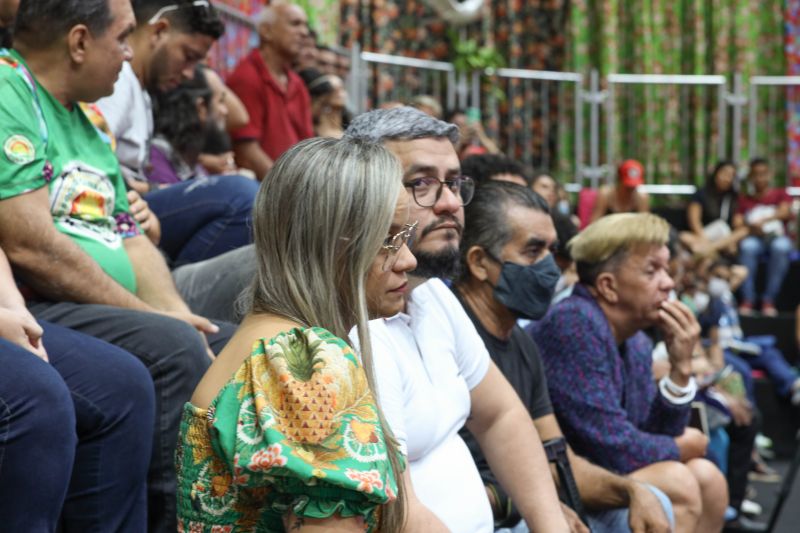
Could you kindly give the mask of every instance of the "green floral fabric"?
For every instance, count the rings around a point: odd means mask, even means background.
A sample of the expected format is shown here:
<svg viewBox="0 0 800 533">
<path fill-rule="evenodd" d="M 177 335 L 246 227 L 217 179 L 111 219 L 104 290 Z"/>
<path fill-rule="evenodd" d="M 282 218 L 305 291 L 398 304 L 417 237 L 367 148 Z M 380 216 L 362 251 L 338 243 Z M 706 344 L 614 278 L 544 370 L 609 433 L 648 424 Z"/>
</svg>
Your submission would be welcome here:
<svg viewBox="0 0 800 533">
<path fill-rule="evenodd" d="M 211 533 L 236 532 L 284 532 L 283 518 L 290 512 L 298 517 L 323 518 L 335 515 L 362 519 L 368 532 L 377 525 L 379 506 L 395 498 L 397 489 L 374 399 L 359 361 L 347 343 L 322 328 L 297 328 L 272 338 L 255 341 L 251 354 L 206 410 L 187 403 L 184 410 L 177 453 L 179 531 Z"/>
</svg>

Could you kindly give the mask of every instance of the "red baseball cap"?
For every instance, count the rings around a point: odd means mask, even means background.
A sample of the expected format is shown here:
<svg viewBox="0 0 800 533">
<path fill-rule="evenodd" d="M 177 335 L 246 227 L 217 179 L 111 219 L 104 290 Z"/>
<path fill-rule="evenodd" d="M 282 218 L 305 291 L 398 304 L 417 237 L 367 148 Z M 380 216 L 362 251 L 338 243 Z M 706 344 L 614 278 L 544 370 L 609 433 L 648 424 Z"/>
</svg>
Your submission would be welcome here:
<svg viewBox="0 0 800 533">
<path fill-rule="evenodd" d="M 625 187 L 634 188 L 644 184 L 643 174 L 644 176 L 644 169 L 641 163 L 632 159 L 622 161 L 618 168 L 618 175 L 620 183 Z"/>
</svg>

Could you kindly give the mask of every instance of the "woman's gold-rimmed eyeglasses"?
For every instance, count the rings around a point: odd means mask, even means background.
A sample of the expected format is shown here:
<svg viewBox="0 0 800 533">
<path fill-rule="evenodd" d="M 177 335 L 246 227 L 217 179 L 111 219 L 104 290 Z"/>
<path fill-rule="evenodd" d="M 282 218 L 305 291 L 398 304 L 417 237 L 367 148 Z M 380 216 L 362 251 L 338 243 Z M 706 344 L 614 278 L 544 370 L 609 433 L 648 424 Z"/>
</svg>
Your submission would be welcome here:
<svg viewBox="0 0 800 533">
<path fill-rule="evenodd" d="M 411 246 L 417 229 L 418 221 L 411 224 L 405 224 L 402 230 L 396 234 L 387 238 L 382 246 L 382 250 L 385 254 L 385 258 L 383 266 L 383 271 L 389 271 L 394 267 L 398 259 L 400 249 L 405 245 Z"/>
</svg>

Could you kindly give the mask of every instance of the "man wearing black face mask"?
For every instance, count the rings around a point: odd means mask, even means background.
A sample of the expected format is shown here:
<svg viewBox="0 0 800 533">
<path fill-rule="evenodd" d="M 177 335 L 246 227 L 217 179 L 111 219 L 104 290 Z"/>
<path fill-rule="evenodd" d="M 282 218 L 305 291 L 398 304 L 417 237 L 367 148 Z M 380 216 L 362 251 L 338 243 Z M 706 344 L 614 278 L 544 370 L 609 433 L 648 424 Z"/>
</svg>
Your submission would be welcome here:
<svg viewBox="0 0 800 533">
<path fill-rule="evenodd" d="M 551 405 L 544 371 L 537 347 L 532 340 L 516 323 L 518 318 L 539 319 L 546 313 L 560 272 L 550 252 L 555 247 L 557 235 L 545 201 L 530 189 L 515 184 L 495 181 L 479 187 L 472 202 L 465 209 L 465 224 L 461 247 L 462 271 L 454 290 L 485 344 L 491 357 L 522 399 L 543 441 L 563 437 Z M 588 531 L 587 525 L 596 532 L 615 531 L 668 531 L 671 506 L 665 495 L 656 489 L 611 473 L 575 455 L 569 449 L 568 454 L 578 488 L 588 512 L 586 526 L 569 510 L 572 531 Z M 498 484 L 477 443 L 466 428 L 460 433 L 468 445 L 487 487 L 497 495 L 495 499 L 507 513 L 495 513 L 504 526 L 512 526 L 520 518 L 513 511 L 513 505 Z"/>
</svg>

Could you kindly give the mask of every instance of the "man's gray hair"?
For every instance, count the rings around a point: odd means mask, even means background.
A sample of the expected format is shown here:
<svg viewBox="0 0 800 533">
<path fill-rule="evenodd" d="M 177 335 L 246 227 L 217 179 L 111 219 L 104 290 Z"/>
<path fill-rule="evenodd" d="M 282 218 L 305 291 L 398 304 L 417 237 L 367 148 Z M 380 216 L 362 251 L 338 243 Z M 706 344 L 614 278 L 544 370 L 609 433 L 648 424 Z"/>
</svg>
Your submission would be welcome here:
<svg viewBox="0 0 800 533">
<path fill-rule="evenodd" d="M 404 106 L 398 108 L 374 110 L 357 116 L 350 124 L 345 133 L 345 137 L 380 143 L 397 140 L 402 141 L 429 138 L 447 138 L 455 145 L 459 139 L 459 131 L 456 125 L 435 118 L 415 108 Z"/>
</svg>

